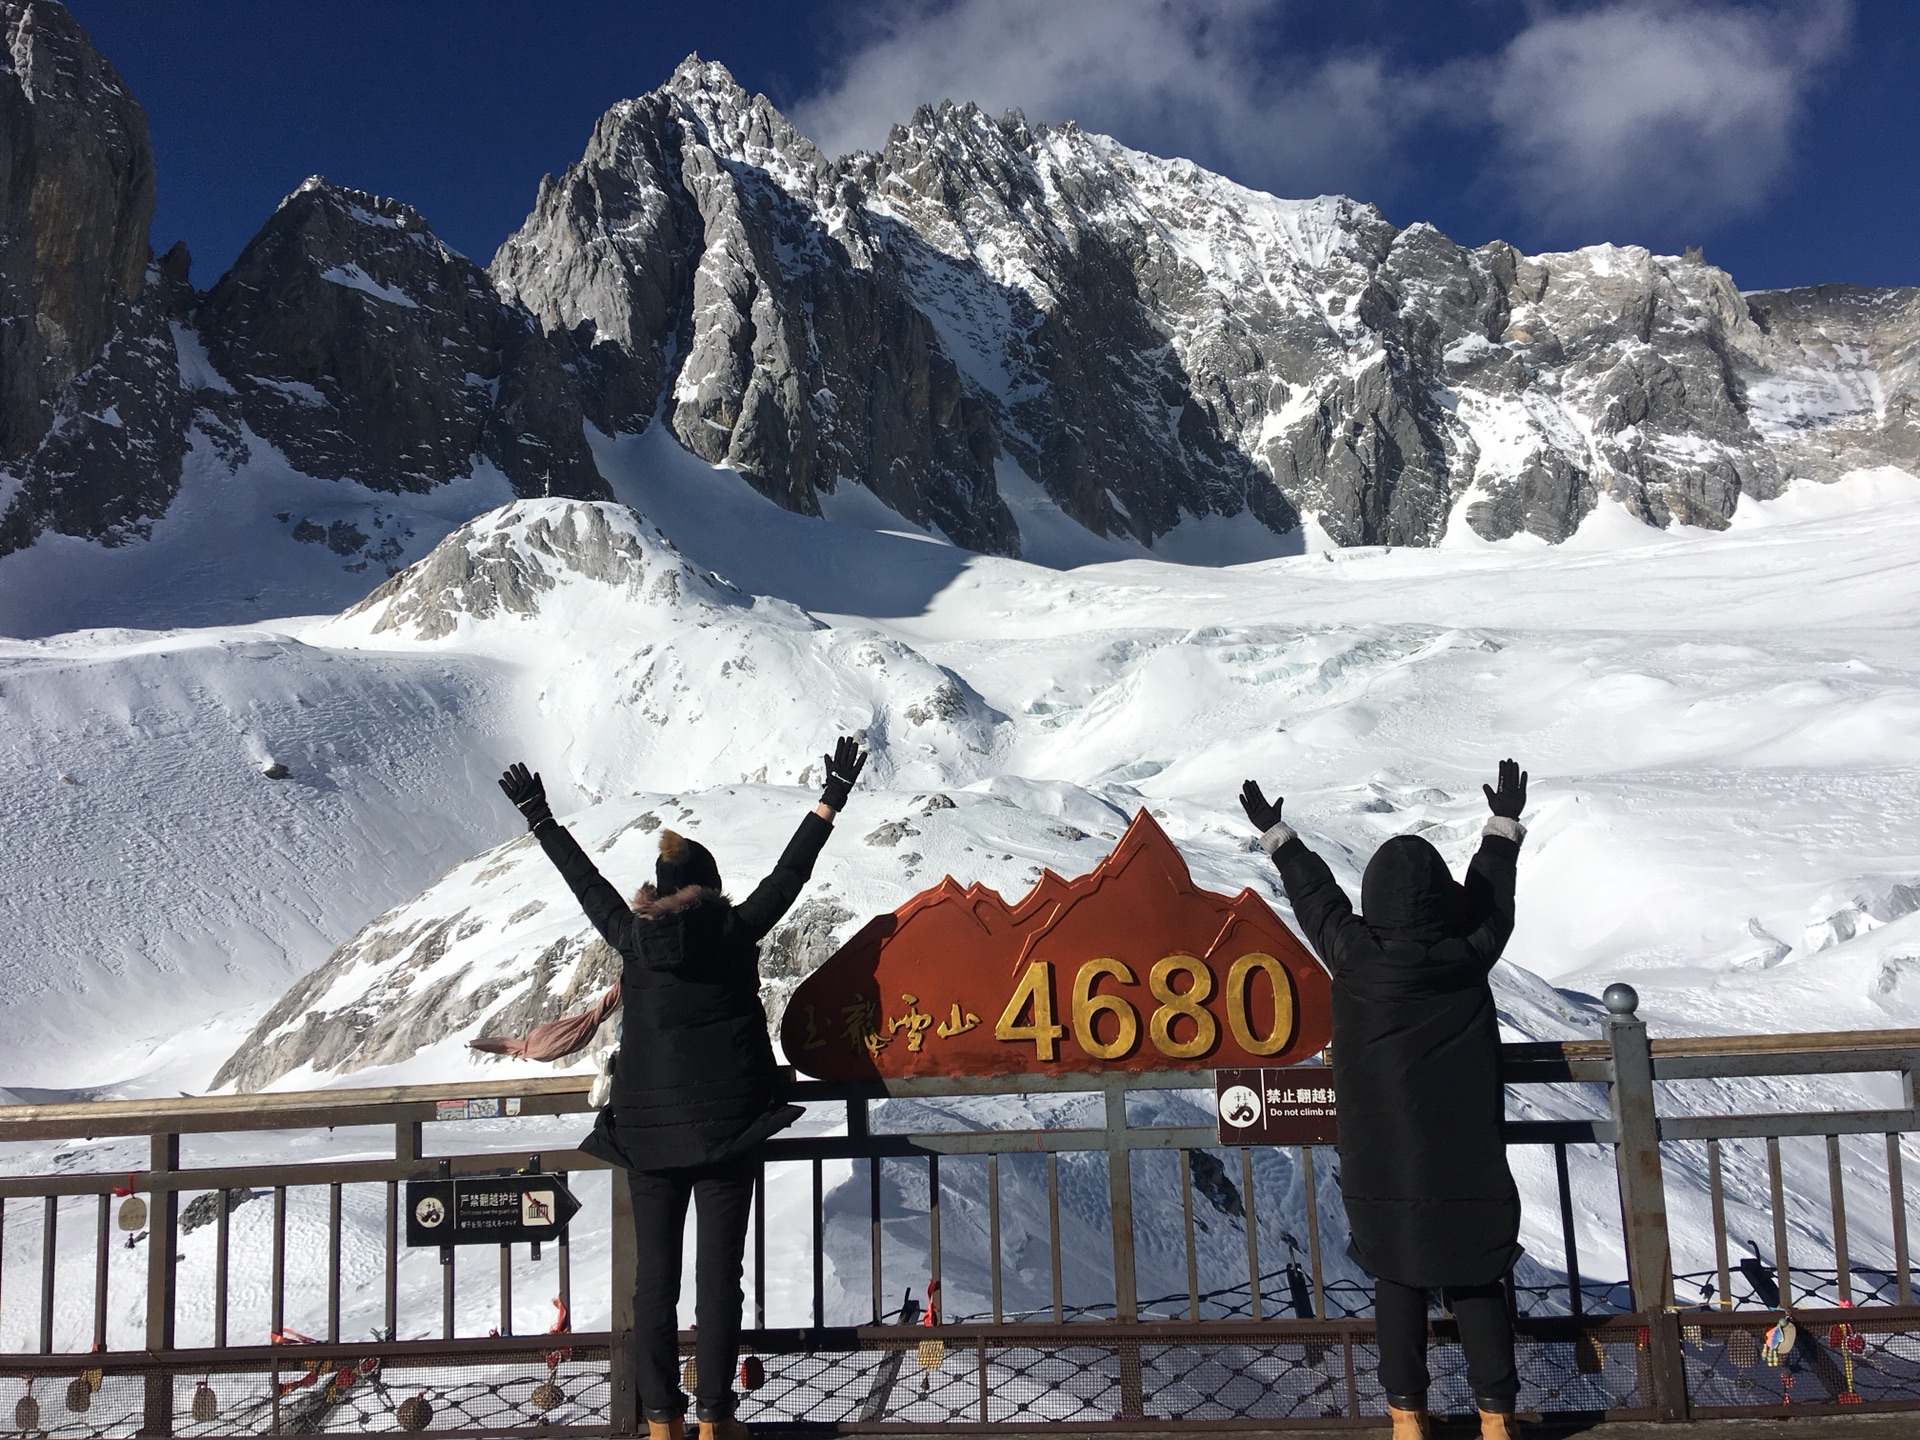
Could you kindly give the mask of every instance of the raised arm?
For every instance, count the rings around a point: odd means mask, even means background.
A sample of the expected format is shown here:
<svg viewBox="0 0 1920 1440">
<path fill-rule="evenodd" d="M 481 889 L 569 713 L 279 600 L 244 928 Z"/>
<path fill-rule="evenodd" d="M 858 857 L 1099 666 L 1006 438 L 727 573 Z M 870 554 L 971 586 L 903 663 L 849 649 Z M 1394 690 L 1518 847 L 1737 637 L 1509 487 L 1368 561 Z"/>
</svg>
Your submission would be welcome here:
<svg viewBox="0 0 1920 1440">
<path fill-rule="evenodd" d="M 631 910 L 614 886 L 605 879 L 568 831 L 554 819 L 539 774 L 531 774 L 524 764 L 516 762 L 499 779 L 502 790 L 526 818 L 530 831 L 573 892 L 591 922 L 605 941 L 620 952 L 629 943 L 635 919 Z"/>
<path fill-rule="evenodd" d="M 1489 971 L 1500 957 L 1514 927 L 1518 853 L 1526 832 L 1519 818 L 1525 804 L 1527 776 L 1511 759 L 1500 762 L 1497 788 L 1482 786 L 1492 813 L 1483 830 L 1483 843 L 1469 866 L 1464 884 L 1472 927 L 1464 943 Z"/>
<path fill-rule="evenodd" d="M 1296 832 L 1281 819 L 1282 799 L 1268 803 L 1256 781 L 1247 780 L 1240 799 L 1249 819 L 1261 830 L 1258 844 L 1273 860 L 1280 874 L 1296 919 L 1311 946 L 1329 968 L 1336 970 L 1344 948 L 1338 943 L 1341 933 L 1350 928 L 1364 929 L 1364 923 L 1354 915 L 1350 901 L 1324 861 L 1301 841 Z"/>
<path fill-rule="evenodd" d="M 827 776 L 820 801 L 803 820 L 773 870 L 733 912 L 733 924 L 752 942 L 762 939 L 793 904 L 812 873 L 814 863 L 831 832 L 833 819 L 846 803 L 868 757 L 853 737 L 840 737 L 833 754 L 825 757 Z"/>
</svg>

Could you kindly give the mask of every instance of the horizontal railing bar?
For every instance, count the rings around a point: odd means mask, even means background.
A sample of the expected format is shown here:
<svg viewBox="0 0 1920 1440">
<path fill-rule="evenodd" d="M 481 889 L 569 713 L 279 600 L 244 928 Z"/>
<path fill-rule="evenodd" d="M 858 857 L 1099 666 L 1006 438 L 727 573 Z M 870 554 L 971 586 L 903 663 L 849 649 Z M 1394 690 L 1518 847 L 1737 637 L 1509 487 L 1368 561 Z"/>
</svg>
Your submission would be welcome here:
<svg viewBox="0 0 1920 1440">
<path fill-rule="evenodd" d="M 85 1138 L 162 1132 L 184 1134 L 218 1131 L 368 1126 L 436 1119 L 438 1101 L 458 1099 L 520 1099 L 522 1115 L 547 1115 L 585 1111 L 591 1075 L 570 1075 L 469 1083 L 292 1092 L 266 1092 L 162 1099 L 0 1106 L 0 1141 L 46 1138 Z"/>
<path fill-rule="evenodd" d="M 1573 1144 L 1578 1143 L 1613 1144 L 1617 1136 L 1614 1121 L 1605 1119 L 1582 1120 L 1506 1121 L 1503 1126 L 1503 1136 L 1508 1145 Z"/>
<path fill-rule="evenodd" d="M 567 1348 L 579 1359 L 602 1359 L 611 1345 L 607 1331 L 517 1336 L 348 1341 L 329 1343 L 0 1355 L 0 1374 L 57 1374 L 95 1369 L 114 1374 L 156 1369 L 205 1370 L 217 1355 L 217 1368 L 244 1370 L 298 1369 L 311 1361 L 359 1360 L 376 1355 L 389 1362 L 427 1364 L 444 1357 L 471 1362 L 495 1355 L 505 1359 Z M 1088 1344 L 1149 1341 L 1198 1343 L 1269 1342 L 1307 1334 L 1367 1336 L 1376 1326 L 1371 1317 L 1282 1318 L 1261 1319 L 1026 1322 L 954 1322 L 941 1325 L 938 1337 L 953 1345 L 979 1340 L 1000 1346 L 1064 1340 Z M 743 1329 L 741 1339 L 750 1349 L 770 1354 L 913 1348 L 929 1337 L 923 1325 L 856 1325 Z M 1798 1324 L 1816 1330 L 1845 1323 L 1865 1334 L 1894 1333 L 1920 1326 L 1920 1306 L 1798 1307 L 1792 1312 Z M 1516 1316 L 1516 1333 L 1526 1339 L 1552 1340 L 1584 1333 L 1631 1334 L 1647 1321 L 1643 1314 L 1622 1312 L 1582 1315 Z M 1679 1313 L 1708 1332 L 1752 1328 L 1756 1311 L 1683 1308 Z M 1451 1334 L 1449 1321 L 1435 1321 L 1438 1333 Z M 690 1344 L 694 1331 L 684 1331 L 680 1340 Z"/>
<path fill-rule="evenodd" d="M 455 1176 L 507 1175 L 519 1168 L 515 1161 L 524 1162 L 524 1151 L 505 1151 L 414 1160 L 319 1161 L 277 1165 L 235 1166 L 162 1172 L 142 1171 L 31 1176 L 0 1176 L 0 1197 L 103 1194 L 128 1185 L 129 1174 L 133 1191 L 159 1194 L 281 1186 L 295 1187 L 439 1178 L 437 1167 L 444 1158 Z M 578 1151 L 544 1151 L 549 1167 L 562 1171 L 611 1168 L 607 1162 Z"/>
<path fill-rule="evenodd" d="M 465 1363 L 495 1355 L 508 1359 L 566 1348 L 596 1359 L 610 1348 L 608 1332 L 569 1332 L 510 1337 L 494 1336 L 408 1340 L 376 1340 L 174 1349 L 169 1351 L 132 1350 L 30 1355 L 0 1355 L 0 1373 L 21 1373 L 27 1369 L 49 1374 L 97 1369 L 109 1374 L 159 1369 L 206 1370 L 215 1356 L 218 1368 L 298 1371 L 311 1361 L 357 1360 L 376 1354 L 384 1361 L 429 1363 L 441 1357 L 454 1357 Z"/>
<path fill-rule="evenodd" d="M 1654 1078 L 1658 1081 L 1673 1081 L 1794 1075 L 1901 1072 L 1920 1067 L 1920 1051 L 1864 1048 L 1856 1050 L 1823 1050 L 1804 1053 L 1776 1054 L 1764 1053 L 1654 1056 Z"/>
<path fill-rule="evenodd" d="M 1608 1083 L 1614 1078 L 1611 1060 L 1515 1059 L 1503 1056 L 1500 1068 L 1501 1081 L 1508 1085 L 1529 1084 Z"/>
<path fill-rule="evenodd" d="M 1650 1041 L 1651 1053 L 1657 1059 L 1667 1057 L 1806 1054 L 1833 1051 L 1920 1049 L 1920 1029 L 1890 1029 L 1853 1031 L 1655 1038 Z M 1504 1062 L 1520 1062 L 1552 1059 L 1577 1060 L 1611 1060 L 1610 1043 L 1605 1040 L 1508 1043 L 1501 1048 Z"/>
<path fill-rule="evenodd" d="M 1883 1134 L 1920 1129 L 1920 1114 L 1909 1110 L 1883 1111 L 1827 1112 L 1665 1117 L 1658 1119 L 1659 1137 L 1662 1141 L 1750 1139 L 1756 1138 L 1856 1134 Z"/>
<path fill-rule="evenodd" d="M 1213 1090 L 1212 1070 L 1130 1072 L 1118 1069 L 1094 1072 L 1034 1073 L 1022 1072 L 991 1076 L 924 1077 L 860 1081 L 820 1081 L 804 1079 L 794 1081 L 785 1096 L 797 1102 L 859 1099 L 918 1098 L 1018 1093 L 1083 1093 L 1118 1088 L 1130 1091 Z"/>
<path fill-rule="evenodd" d="M 132 1189 L 147 1193 L 161 1193 L 371 1183 L 435 1177 L 443 1157 L 456 1177 L 510 1173 L 522 1157 L 518 1149 L 445 1156 L 430 1161 L 382 1159 L 190 1168 L 169 1172 L 132 1171 Z M 1078 1128 L 1049 1131 L 960 1131 L 889 1135 L 776 1137 L 766 1143 L 768 1161 L 885 1158 L 943 1154 L 966 1155 L 1091 1152 L 1107 1149 L 1114 1138 L 1104 1129 Z M 105 1194 L 128 1184 L 128 1171 L 0 1177 L 0 1199 Z M 1526 1121 L 1506 1125 L 1510 1144 L 1612 1143 L 1611 1121 Z M 1120 1133 L 1122 1149 L 1139 1151 L 1221 1148 L 1214 1127 L 1131 1127 Z M 605 1169 L 608 1163 L 578 1150 L 545 1152 L 547 1166 L 562 1171 Z"/>
</svg>

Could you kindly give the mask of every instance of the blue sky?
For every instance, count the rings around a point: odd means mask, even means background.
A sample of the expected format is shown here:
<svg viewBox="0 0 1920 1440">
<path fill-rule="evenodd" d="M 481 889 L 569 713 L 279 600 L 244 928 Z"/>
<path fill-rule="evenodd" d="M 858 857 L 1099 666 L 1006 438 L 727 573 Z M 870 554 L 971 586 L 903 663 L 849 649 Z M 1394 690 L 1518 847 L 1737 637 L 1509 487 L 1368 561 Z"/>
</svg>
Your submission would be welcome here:
<svg viewBox="0 0 1920 1440">
<path fill-rule="evenodd" d="M 655 88 L 689 51 L 723 63 L 832 152 L 875 143 L 920 100 L 973 99 L 995 112 L 1017 104 L 1035 124 L 1072 118 L 1147 151 L 1188 157 L 1258 188 L 1294 196 L 1334 190 L 1374 202 L 1398 225 L 1427 219 L 1466 245 L 1502 237 L 1531 252 L 1607 240 L 1671 252 L 1698 243 L 1746 289 L 1825 282 L 1920 284 L 1920 169 L 1911 156 L 1920 109 L 1920 4 L 1902 0 L 1354 0 L 706 0 L 706 4 L 530 0 L 67 0 L 148 111 L 159 169 L 155 247 L 186 239 L 200 287 L 215 280 L 283 195 L 311 173 L 411 202 L 449 243 L 484 262 L 529 210 L 540 177 L 578 158 L 595 118 L 614 101 Z"/>
</svg>

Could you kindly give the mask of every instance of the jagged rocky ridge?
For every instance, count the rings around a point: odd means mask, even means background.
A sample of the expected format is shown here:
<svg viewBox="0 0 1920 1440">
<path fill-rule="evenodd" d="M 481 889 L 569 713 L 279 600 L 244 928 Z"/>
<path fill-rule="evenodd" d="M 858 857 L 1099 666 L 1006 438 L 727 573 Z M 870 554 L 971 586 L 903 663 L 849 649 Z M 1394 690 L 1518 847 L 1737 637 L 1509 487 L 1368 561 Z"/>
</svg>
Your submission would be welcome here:
<svg viewBox="0 0 1920 1440">
<path fill-rule="evenodd" d="M 195 438 L 236 468 L 264 441 L 304 473 L 417 493 L 491 464 L 522 494 L 606 495 L 583 427 L 615 436 L 663 422 L 683 446 L 804 514 L 845 485 L 862 485 L 904 515 L 974 549 L 1017 554 L 1022 539 L 1003 485 L 1029 481 L 1088 530 L 1152 545 L 1187 517 L 1249 513 L 1280 535 L 1308 520 L 1338 544 L 1435 544 L 1457 522 L 1486 537 L 1566 538 L 1606 495 L 1649 524 L 1724 525 L 1740 497 L 1878 464 L 1920 467 L 1918 292 L 1837 286 L 1748 295 L 1703 260 L 1611 246 L 1529 257 L 1500 242 L 1465 250 L 1423 223 L 1402 229 L 1348 198 L 1283 201 L 1068 126 L 1037 128 L 966 105 L 922 108 L 877 153 L 830 159 L 722 67 L 690 58 L 662 88 L 606 112 L 579 163 L 542 183 L 531 215 L 485 270 L 446 248 L 408 206 L 311 179 L 288 199 L 210 292 L 192 290 L 184 249 L 147 260 L 153 179 L 143 115 L 64 9 L 50 0 L 0 0 L 12 60 L 0 82 L 0 118 L 12 161 L 0 190 L 14 244 L 0 266 L 10 350 L 0 383 L 0 555 L 50 529 L 110 542 L 139 536 L 170 505 Z"/>
</svg>

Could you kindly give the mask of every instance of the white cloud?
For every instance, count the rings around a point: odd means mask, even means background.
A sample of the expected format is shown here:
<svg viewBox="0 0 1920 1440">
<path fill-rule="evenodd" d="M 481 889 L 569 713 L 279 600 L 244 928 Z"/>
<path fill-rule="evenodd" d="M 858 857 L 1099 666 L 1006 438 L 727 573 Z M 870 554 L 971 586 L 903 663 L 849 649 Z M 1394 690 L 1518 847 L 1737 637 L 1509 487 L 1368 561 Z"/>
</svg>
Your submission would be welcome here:
<svg viewBox="0 0 1920 1440">
<path fill-rule="evenodd" d="M 1558 226 L 1621 221 L 1703 223 L 1750 212 L 1764 203 L 1791 158 L 1794 136 L 1818 70 L 1844 40 L 1852 18 L 1846 0 L 1826 0 L 1788 14 L 1726 6 L 1626 4 L 1535 20 L 1481 73 L 1486 110 L 1498 134 L 1497 168 L 1490 175 L 1515 208 Z"/>
<path fill-rule="evenodd" d="M 1257 42 L 1282 18 L 1284 0 L 959 0 L 940 5 L 897 3 L 860 12 L 853 51 L 827 88 L 794 107 L 793 120 L 829 154 L 879 147 L 891 125 L 903 121 L 922 103 L 973 101 L 992 114 L 1019 107 L 1037 124 L 1069 120 L 1142 148 L 1194 158 L 1250 183 L 1295 194 L 1356 184 L 1389 154 L 1398 122 L 1387 69 L 1376 56 L 1362 53 L 1276 67 Z"/>
<path fill-rule="evenodd" d="M 1702 226 L 1761 206 L 1788 166 L 1809 90 L 1851 28 L 1851 0 L 1810 0 L 1779 10 L 1705 0 L 1609 0 L 1577 9 L 1540 0 L 1524 27 L 1491 56 L 1425 68 L 1395 66 L 1378 50 L 1298 55 L 1278 46 L 1288 0 L 893 0 L 849 13 L 848 56 L 823 88 L 794 107 L 794 120 L 830 154 L 874 148 L 920 104 L 972 100 L 990 113 L 1018 107 L 1036 124 L 1071 120 L 1155 153 L 1186 156 L 1249 184 L 1291 196 L 1335 191 L 1384 200 L 1416 126 L 1444 119 L 1480 150 L 1478 187 L 1501 209 L 1567 230 L 1682 222 Z"/>
</svg>

